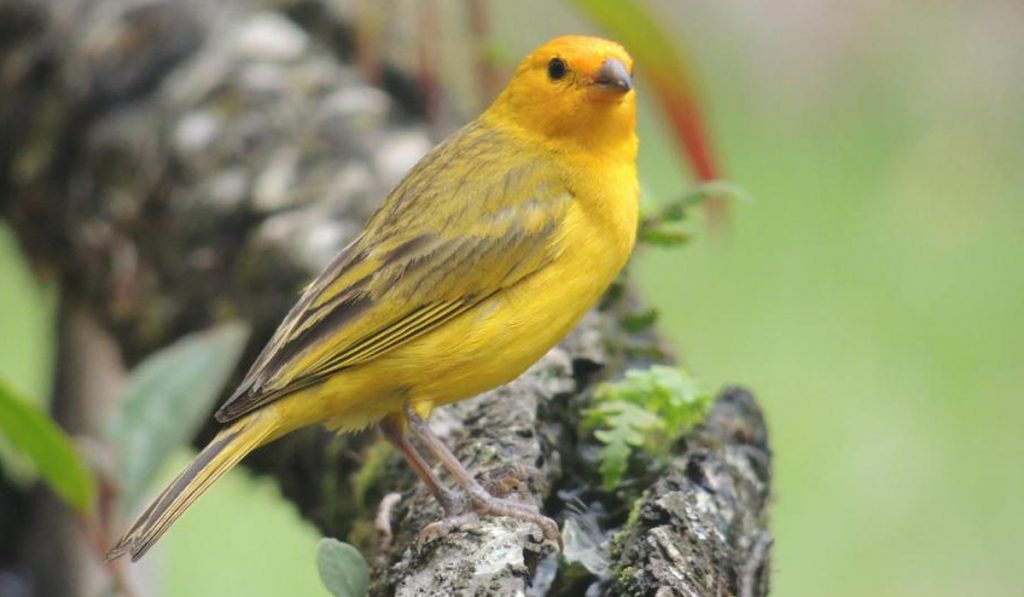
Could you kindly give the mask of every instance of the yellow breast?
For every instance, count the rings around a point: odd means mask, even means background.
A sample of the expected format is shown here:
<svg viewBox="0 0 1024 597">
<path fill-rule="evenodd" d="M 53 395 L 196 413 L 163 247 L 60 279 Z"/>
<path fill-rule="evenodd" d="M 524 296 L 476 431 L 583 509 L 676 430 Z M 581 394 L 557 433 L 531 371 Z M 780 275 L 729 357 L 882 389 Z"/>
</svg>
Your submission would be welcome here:
<svg viewBox="0 0 1024 597">
<path fill-rule="evenodd" d="M 552 260 L 548 265 L 443 326 L 367 364 L 343 372 L 323 384 L 300 393 L 317 395 L 312 401 L 297 397 L 290 402 L 318 410 L 307 418 L 334 421 L 334 426 L 352 430 L 372 423 L 391 412 L 400 411 L 408 401 L 425 417 L 433 407 L 471 397 L 514 379 L 552 348 L 597 301 L 625 264 L 633 248 L 637 226 L 638 190 L 634 160 L 587 160 L 574 155 L 566 183 L 574 198 L 552 241 Z"/>
<path fill-rule="evenodd" d="M 594 304 L 620 271 L 628 259 L 634 243 L 637 224 L 637 187 L 634 169 L 623 167 L 571 186 L 576 196 L 559 232 L 557 257 L 548 266 L 465 315 L 394 354 L 388 367 L 405 379 L 409 399 L 428 412 L 431 407 L 464 399 L 514 379 L 557 343 Z M 423 366 L 425 358 L 433 360 L 428 368 Z"/>
</svg>

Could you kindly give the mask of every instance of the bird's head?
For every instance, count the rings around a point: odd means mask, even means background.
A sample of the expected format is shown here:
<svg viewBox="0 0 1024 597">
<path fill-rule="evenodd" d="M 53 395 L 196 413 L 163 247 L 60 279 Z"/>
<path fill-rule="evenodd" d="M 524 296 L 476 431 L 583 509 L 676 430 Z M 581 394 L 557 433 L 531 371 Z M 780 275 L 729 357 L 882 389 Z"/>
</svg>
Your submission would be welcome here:
<svg viewBox="0 0 1024 597">
<path fill-rule="evenodd" d="M 513 76 L 487 113 L 513 122 L 529 132 L 538 134 L 557 144 L 571 144 L 593 149 L 611 149 L 623 144 L 635 146 L 635 130 L 636 108 L 632 76 L 633 59 L 619 44 L 601 38 L 581 36 L 565 36 L 551 40 L 528 55 L 519 65 Z"/>
</svg>

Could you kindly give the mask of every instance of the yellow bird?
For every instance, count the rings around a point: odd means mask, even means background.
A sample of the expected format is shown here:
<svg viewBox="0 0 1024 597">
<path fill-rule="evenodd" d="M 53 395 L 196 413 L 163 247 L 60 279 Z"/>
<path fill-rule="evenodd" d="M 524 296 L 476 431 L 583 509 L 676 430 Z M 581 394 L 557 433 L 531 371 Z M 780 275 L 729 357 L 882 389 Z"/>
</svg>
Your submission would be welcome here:
<svg viewBox="0 0 1024 597">
<path fill-rule="evenodd" d="M 377 423 L 444 507 L 447 522 L 469 513 L 512 516 L 538 523 L 548 537 L 558 538 L 557 525 L 530 505 L 489 495 L 423 422 L 435 407 L 471 397 L 514 379 L 559 341 L 596 301 L 626 263 L 634 244 L 638 209 L 636 110 L 631 58 L 619 44 L 593 37 L 565 36 L 543 45 L 520 62 L 512 79 L 486 111 L 429 152 L 397 186 L 362 231 L 303 292 L 235 392 L 215 414 L 218 421 L 229 424 L 149 506 L 107 556 L 112 559 L 128 553 L 136 561 L 208 487 L 254 449 L 298 428 L 321 423 L 337 431 L 354 431 Z M 425 459 L 405 435 L 411 431 L 465 492 L 458 494 L 442 486 Z"/>
</svg>

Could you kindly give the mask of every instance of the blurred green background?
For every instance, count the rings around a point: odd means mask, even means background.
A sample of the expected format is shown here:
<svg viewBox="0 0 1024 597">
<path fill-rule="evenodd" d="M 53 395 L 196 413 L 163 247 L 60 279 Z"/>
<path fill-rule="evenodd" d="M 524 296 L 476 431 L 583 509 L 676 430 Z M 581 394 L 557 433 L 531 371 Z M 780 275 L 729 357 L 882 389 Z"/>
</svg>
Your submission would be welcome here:
<svg viewBox="0 0 1024 597">
<path fill-rule="evenodd" d="M 1024 406 L 1020 360 L 1024 355 L 1024 19 L 1020 0 L 869 2 L 793 0 L 773 2 L 650 2 L 688 51 L 696 70 L 716 150 L 728 177 L 743 186 L 756 201 L 732 204 L 733 223 L 728 233 L 703 237 L 684 249 L 644 251 L 636 261 L 638 273 L 685 365 L 712 386 L 739 382 L 755 390 L 769 418 L 775 457 L 773 588 L 777 595 L 1019 595 L 1024 578 L 1017 563 L 1024 550 Z M 168 595 L 321 595 L 313 558 L 316 535 L 269 486 L 238 471 L 212 489 L 160 546 Z M 17 262 L 13 244 L 0 235 L 1 372 L 29 396 L 46 394 L 51 309 Z M 535 0 L 491 4 L 496 42 L 504 54 L 519 55 L 547 38 L 570 31 L 594 31 L 570 9 Z M 647 104 L 641 127 L 641 171 L 646 192 L 657 201 L 679 196 L 690 182 Z M 227 536 L 245 533 L 244 552 Z"/>
<path fill-rule="evenodd" d="M 665 327 L 694 371 L 712 382 L 740 382 L 754 389 L 770 419 L 776 470 L 774 586 L 778 595 L 1020 595 L 1024 574 L 1018 564 L 1024 549 L 1024 450 L 1021 360 L 1024 354 L 1024 6 L 1019 2 L 799 3 L 729 3 L 741 16 L 724 8 L 683 21 L 678 30 L 691 44 L 713 115 L 712 127 L 729 174 L 757 197 L 753 205 L 735 205 L 735 225 L 728 238 L 699 243 L 688 252 L 645 254 L 639 268 L 652 299 L 663 308 Z M 666 167 L 648 170 L 660 196 L 673 188 Z M 647 152 L 644 166 L 658 161 Z"/>
</svg>

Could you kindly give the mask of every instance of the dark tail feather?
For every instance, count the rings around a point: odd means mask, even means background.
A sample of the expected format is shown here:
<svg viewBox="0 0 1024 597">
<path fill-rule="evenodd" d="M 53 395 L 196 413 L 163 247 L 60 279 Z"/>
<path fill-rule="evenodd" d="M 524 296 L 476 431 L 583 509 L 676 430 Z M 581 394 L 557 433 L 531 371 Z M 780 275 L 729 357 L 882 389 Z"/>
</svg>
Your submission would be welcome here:
<svg viewBox="0 0 1024 597">
<path fill-rule="evenodd" d="M 255 413 L 219 433 L 186 467 L 175 479 L 147 508 L 105 557 L 109 561 L 130 553 L 132 561 L 137 561 L 209 486 L 229 470 L 251 451 L 274 437 L 275 426 L 273 417 L 263 416 L 270 413 Z"/>
</svg>

